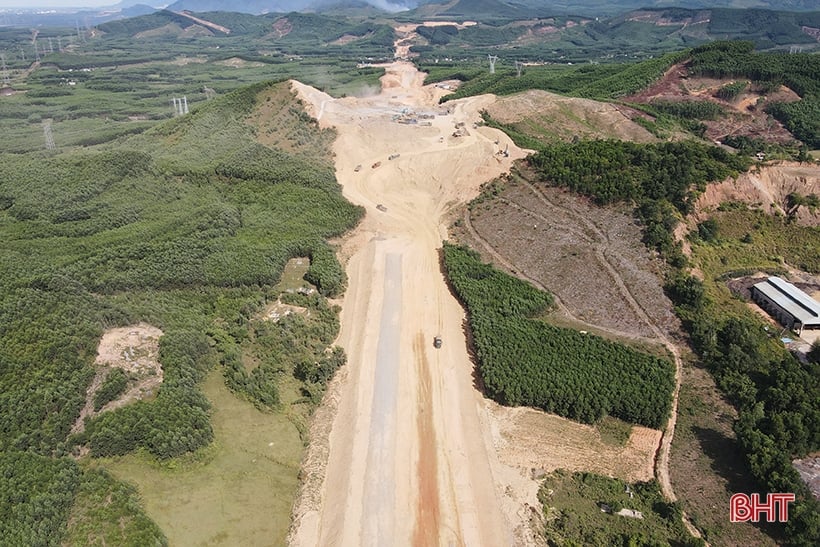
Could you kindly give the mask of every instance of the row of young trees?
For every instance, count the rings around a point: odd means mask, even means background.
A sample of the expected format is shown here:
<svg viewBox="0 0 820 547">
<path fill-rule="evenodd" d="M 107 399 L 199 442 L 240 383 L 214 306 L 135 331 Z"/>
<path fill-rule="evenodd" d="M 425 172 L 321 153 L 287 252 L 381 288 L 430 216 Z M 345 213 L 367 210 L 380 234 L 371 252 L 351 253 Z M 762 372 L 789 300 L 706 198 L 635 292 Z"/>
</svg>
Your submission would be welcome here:
<svg viewBox="0 0 820 547">
<path fill-rule="evenodd" d="M 539 89 L 573 96 L 609 100 L 630 95 L 639 91 L 662 76 L 669 67 L 685 58 L 687 51 L 668 54 L 639 63 L 590 65 L 567 67 L 544 66 L 540 67 L 528 67 L 521 77 L 511 78 L 508 71 L 500 71 L 494 75 L 483 72 L 467 72 L 462 67 L 454 66 L 448 71 L 442 67 L 430 66 L 435 80 L 440 80 L 453 78 L 465 80 L 464 84 L 454 93 L 445 96 L 440 100 L 445 101 L 486 93 L 505 95 L 521 92 L 531 89 Z"/>
<path fill-rule="evenodd" d="M 669 361 L 644 354 L 623 345 L 570 329 L 554 327 L 532 317 L 552 304 L 551 296 L 518 279 L 482 263 L 478 254 L 464 247 L 445 244 L 443 252 L 448 280 L 468 310 L 479 370 L 488 394 L 503 404 L 535 406 L 581 422 L 592 423 L 607 415 L 655 428 L 661 428 L 669 415 L 675 369 Z"/>
</svg>

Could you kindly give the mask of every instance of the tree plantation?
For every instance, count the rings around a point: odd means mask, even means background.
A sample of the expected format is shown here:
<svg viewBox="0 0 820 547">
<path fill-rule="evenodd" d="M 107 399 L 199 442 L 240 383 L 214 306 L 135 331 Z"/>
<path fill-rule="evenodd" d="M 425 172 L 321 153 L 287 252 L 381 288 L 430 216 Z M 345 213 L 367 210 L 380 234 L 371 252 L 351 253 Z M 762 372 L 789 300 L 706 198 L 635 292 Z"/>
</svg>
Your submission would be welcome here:
<svg viewBox="0 0 820 547">
<path fill-rule="evenodd" d="M 468 310 L 479 369 L 488 394 L 502 404 L 534 406 L 584 423 L 593 423 L 607 415 L 655 428 L 663 427 L 671 407 L 671 395 L 674 385 L 674 368 L 671 362 L 638 352 L 624 345 L 608 341 L 600 337 L 565 328 L 554 327 L 533 317 L 551 305 L 553 298 L 522 281 L 482 263 L 478 254 L 464 247 L 445 244 L 444 259 L 448 280 Z"/>
</svg>

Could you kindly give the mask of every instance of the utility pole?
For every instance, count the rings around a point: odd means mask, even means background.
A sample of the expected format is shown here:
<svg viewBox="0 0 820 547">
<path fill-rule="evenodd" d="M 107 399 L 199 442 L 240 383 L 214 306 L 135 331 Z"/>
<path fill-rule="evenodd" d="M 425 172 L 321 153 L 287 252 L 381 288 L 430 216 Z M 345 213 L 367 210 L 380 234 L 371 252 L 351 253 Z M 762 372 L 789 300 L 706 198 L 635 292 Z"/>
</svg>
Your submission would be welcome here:
<svg viewBox="0 0 820 547">
<path fill-rule="evenodd" d="M 490 74 L 494 74 L 495 72 L 495 64 L 498 59 L 498 56 L 488 55 L 488 57 L 490 65 Z"/>
<path fill-rule="evenodd" d="M 43 126 L 45 142 L 45 146 L 47 150 L 55 150 L 56 146 L 54 141 L 52 129 L 52 119 L 43 120 Z"/>
<path fill-rule="evenodd" d="M 10 85 L 10 80 L 4 54 L 0 54 L 0 61 L 2 64 L 2 82 L 4 86 Z"/>
</svg>

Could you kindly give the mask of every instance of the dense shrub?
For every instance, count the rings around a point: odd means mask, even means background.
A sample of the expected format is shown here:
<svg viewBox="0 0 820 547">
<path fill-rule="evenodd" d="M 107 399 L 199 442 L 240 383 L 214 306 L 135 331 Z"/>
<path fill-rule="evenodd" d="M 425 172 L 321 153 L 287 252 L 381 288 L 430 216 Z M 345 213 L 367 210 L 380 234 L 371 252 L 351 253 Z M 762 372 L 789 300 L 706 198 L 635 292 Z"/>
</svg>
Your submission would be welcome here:
<svg viewBox="0 0 820 547">
<path fill-rule="evenodd" d="M 123 369 L 115 368 L 109 371 L 100 387 L 96 393 L 93 401 L 95 411 L 99 411 L 104 406 L 108 403 L 116 399 L 125 391 L 129 379 L 127 374 Z"/>
</svg>

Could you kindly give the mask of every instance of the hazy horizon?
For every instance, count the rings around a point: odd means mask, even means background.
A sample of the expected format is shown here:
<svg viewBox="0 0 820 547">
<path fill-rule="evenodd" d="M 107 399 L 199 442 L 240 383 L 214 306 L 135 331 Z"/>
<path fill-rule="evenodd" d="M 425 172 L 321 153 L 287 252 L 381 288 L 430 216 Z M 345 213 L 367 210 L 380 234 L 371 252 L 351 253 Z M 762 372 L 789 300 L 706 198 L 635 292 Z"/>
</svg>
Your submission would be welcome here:
<svg viewBox="0 0 820 547">
<path fill-rule="evenodd" d="M 111 6 L 117 4 L 121 0 L 32 0 L 28 1 L 24 0 L 0 0 L 0 9 L 17 8 L 21 9 L 62 8 L 95 8 L 103 6 Z M 151 4 L 151 1 L 146 0 L 145 4 Z"/>
</svg>

